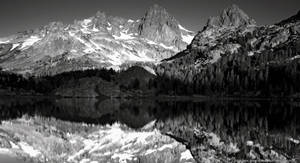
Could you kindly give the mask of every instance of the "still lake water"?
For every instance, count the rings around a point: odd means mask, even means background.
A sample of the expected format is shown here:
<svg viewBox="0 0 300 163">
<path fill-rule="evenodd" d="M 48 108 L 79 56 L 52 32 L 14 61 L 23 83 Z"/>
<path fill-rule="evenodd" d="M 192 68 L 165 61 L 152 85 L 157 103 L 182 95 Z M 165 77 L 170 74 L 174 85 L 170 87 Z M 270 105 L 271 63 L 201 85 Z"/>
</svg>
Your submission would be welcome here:
<svg viewBox="0 0 300 163">
<path fill-rule="evenodd" d="M 263 100 L 214 100 L 182 101 L 166 100 L 162 101 L 154 100 L 127 100 L 107 99 L 103 100 L 93 99 L 66 99 L 62 98 L 58 99 L 34 98 L 1 98 L 0 103 L 0 120 L 7 120 L 19 118 L 25 115 L 47 117 L 53 117 L 61 120 L 75 122 L 83 122 L 91 124 L 98 124 L 102 125 L 111 124 L 118 122 L 134 129 L 138 129 L 155 120 L 156 124 L 155 127 L 163 133 L 171 133 L 178 140 L 188 143 L 190 147 L 198 143 L 196 139 L 188 132 L 197 128 L 216 134 L 225 142 L 232 142 L 237 145 L 240 150 L 245 149 L 247 144 L 251 143 L 255 143 L 265 147 L 272 148 L 283 153 L 289 158 L 295 158 L 299 157 L 300 149 L 300 102 Z M 236 157 L 242 158 L 245 156 L 241 155 Z"/>
</svg>

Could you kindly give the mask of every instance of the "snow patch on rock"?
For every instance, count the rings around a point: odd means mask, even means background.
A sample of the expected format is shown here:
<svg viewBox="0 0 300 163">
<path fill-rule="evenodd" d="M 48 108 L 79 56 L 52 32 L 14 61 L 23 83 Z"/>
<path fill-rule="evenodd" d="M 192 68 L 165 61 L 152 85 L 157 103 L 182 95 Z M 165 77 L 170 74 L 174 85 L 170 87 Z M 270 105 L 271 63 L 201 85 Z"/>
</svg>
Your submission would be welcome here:
<svg viewBox="0 0 300 163">
<path fill-rule="evenodd" d="M 37 42 L 41 40 L 42 39 L 37 36 L 31 36 L 31 37 L 25 40 L 22 45 L 20 49 L 23 50 L 24 50 L 35 44 Z"/>
<path fill-rule="evenodd" d="M 19 144 L 22 150 L 26 153 L 31 157 L 36 157 L 41 154 L 40 151 L 39 151 L 35 149 L 31 146 L 29 145 L 25 142 L 20 142 Z"/>
<path fill-rule="evenodd" d="M 157 75 L 154 70 L 154 69 L 148 66 L 144 66 L 143 68 L 149 72 L 154 75 Z M 154 122 L 155 124 L 155 121 Z"/>
<path fill-rule="evenodd" d="M 15 45 L 14 43 L 11 49 L 12 50 L 13 50 L 19 46 L 21 44 L 17 43 Z"/>
<path fill-rule="evenodd" d="M 135 21 L 131 19 L 128 20 L 129 23 L 133 23 Z"/>
<path fill-rule="evenodd" d="M 193 31 L 188 30 L 181 25 L 180 24 L 178 25 L 179 29 L 180 29 L 187 32 L 193 33 Z"/>
<path fill-rule="evenodd" d="M 133 39 L 135 38 L 130 35 L 131 34 L 126 34 L 122 32 L 120 32 L 120 36 L 114 35 L 113 36 L 115 39 L 120 40 L 126 40 Z"/>
<path fill-rule="evenodd" d="M 182 41 L 187 42 L 185 43 L 190 44 L 192 41 L 194 37 L 193 35 L 185 35 L 181 34 L 183 35 L 180 37 L 182 37 Z"/>
<path fill-rule="evenodd" d="M 193 157 L 190 151 L 188 150 L 187 150 L 181 153 L 180 161 L 181 160 L 188 160 L 193 159 Z"/>
<path fill-rule="evenodd" d="M 287 139 L 295 144 L 300 144 L 300 140 L 295 139 L 290 137 L 290 138 Z"/>
<path fill-rule="evenodd" d="M 290 60 L 294 60 L 300 58 L 300 55 L 296 55 L 296 56 L 290 58 Z"/>
<path fill-rule="evenodd" d="M 253 51 L 249 51 L 248 54 L 248 56 L 253 56 L 254 54 L 254 52 Z"/>
<path fill-rule="evenodd" d="M 249 140 L 249 141 L 246 142 L 246 145 L 249 146 L 253 146 L 254 144 L 254 142 Z"/>
<path fill-rule="evenodd" d="M 4 41 L 0 40 L 0 44 L 5 44 L 10 42 L 8 40 Z"/>
<path fill-rule="evenodd" d="M 92 31 L 95 32 L 99 32 L 99 28 L 98 30 L 94 24 Z"/>
<path fill-rule="evenodd" d="M 84 19 L 82 25 L 84 26 L 88 26 L 90 22 L 91 24 L 92 20 L 90 19 Z"/>
</svg>

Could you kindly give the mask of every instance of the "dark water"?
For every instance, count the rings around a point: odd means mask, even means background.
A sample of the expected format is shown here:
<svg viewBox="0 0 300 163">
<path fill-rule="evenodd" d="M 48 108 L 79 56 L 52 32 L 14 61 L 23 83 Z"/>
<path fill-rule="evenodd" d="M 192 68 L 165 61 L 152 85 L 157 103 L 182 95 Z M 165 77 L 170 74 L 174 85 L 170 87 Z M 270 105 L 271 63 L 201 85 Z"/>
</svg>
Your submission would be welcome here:
<svg viewBox="0 0 300 163">
<path fill-rule="evenodd" d="M 187 139 L 191 137 L 188 132 L 183 131 L 195 128 L 203 128 L 207 131 L 217 134 L 221 139 L 226 141 L 235 142 L 240 146 L 244 145 L 247 140 L 253 141 L 267 147 L 271 147 L 284 152 L 289 157 L 298 157 L 300 150 L 299 144 L 292 142 L 291 139 L 300 140 L 300 102 L 260 100 L 259 101 L 235 100 L 226 101 L 222 100 L 186 101 L 164 101 L 142 100 L 115 100 L 109 99 L 105 100 L 89 99 L 53 99 L 31 98 L 1 98 L 0 103 L 0 120 L 6 120 L 19 118 L 25 115 L 33 116 L 52 117 L 63 120 L 75 122 L 81 122 L 97 124 L 111 124 L 115 122 L 119 122 L 136 129 L 142 127 L 153 120 L 157 120 L 156 127 L 165 134 L 171 132 L 179 138 Z"/>
</svg>

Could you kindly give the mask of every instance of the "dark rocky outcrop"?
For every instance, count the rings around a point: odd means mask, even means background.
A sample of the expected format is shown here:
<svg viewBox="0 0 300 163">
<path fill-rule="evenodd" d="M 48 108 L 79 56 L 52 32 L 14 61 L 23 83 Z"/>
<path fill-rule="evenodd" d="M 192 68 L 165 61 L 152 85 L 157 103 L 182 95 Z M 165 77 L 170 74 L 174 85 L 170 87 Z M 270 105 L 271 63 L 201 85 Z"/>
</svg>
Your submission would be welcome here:
<svg viewBox="0 0 300 163">
<path fill-rule="evenodd" d="M 226 9 L 225 8 L 221 14 L 220 12 L 220 15 L 216 17 L 212 17 L 208 20 L 206 28 L 213 27 L 237 27 L 250 25 L 254 25 L 256 24 L 254 20 L 255 19 L 250 18 L 247 14 L 236 5 L 232 5 L 232 6 Z"/>
<path fill-rule="evenodd" d="M 299 21 L 300 19 L 300 9 L 297 14 L 290 17 L 286 19 L 281 21 L 282 22 L 277 23 L 277 25 L 284 25 L 290 23 L 295 23 Z"/>
</svg>

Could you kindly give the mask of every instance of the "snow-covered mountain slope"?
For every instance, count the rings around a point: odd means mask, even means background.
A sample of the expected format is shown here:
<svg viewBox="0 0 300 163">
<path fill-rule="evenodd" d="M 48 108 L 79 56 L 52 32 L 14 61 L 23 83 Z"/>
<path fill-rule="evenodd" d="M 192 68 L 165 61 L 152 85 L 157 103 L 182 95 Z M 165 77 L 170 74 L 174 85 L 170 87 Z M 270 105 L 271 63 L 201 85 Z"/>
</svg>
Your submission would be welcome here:
<svg viewBox="0 0 300 163">
<path fill-rule="evenodd" d="M 75 21 L 74 24 L 66 25 L 59 22 L 53 22 L 45 26 L 38 29 L 26 31 L 9 37 L 0 39 L 0 66 L 5 70 L 23 74 L 26 73 L 37 75 L 50 75 L 67 71 L 87 69 L 104 67 L 109 68 L 119 69 L 122 64 L 136 62 L 158 62 L 163 59 L 168 58 L 185 48 L 192 40 L 194 33 L 186 29 L 172 16 L 163 8 L 157 5 L 153 5 L 141 19 L 136 20 L 120 18 L 120 17 L 109 16 L 102 12 L 97 12 L 95 16 L 79 21 Z"/>
</svg>

